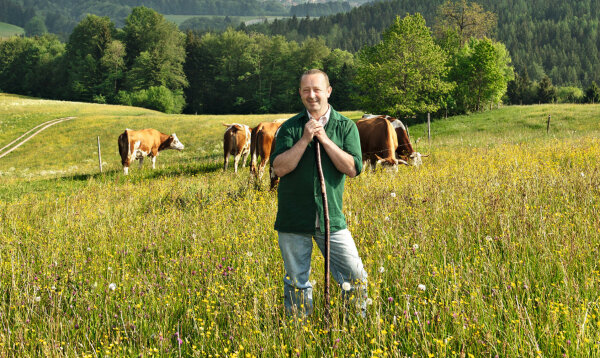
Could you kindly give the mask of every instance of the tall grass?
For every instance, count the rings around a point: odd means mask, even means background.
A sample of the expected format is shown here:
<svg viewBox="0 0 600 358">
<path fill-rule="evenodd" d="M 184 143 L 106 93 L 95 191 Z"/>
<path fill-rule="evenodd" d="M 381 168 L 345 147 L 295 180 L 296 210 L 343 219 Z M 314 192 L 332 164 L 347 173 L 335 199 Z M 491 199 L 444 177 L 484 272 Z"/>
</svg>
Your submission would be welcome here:
<svg viewBox="0 0 600 358">
<path fill-rule="evenodd" d="M 220 154 L 201 154 L 204 140 L 218 145 L 228 117 L 172 117 L 149 112 L 147 120 L 157 126 L 189 128 L 187 157 L 169 156 L 158 170 L 132 168 L 130 177 L 123 177 L 118 166 L 102 174 L 84 171 L 60 178 L 3 176 L 0 206 L 0 355 L 7 356 L 231 356 L 477 356 L 598 356 L 600 316 L 598 311 L 600 208 L 598 106 L 537 106 L 505 108 L 483 114 L 434 122 L 432 143 L 422 137 L 419 149 L 431 154 L 422 167 L 366 172 L 346 183 L 345 214 L 369 275 L 369 295 L 372 301 L 365 320 L 340 301 L 340 288 L 332 287 L 333 313 L 331 322 L 322 321 L 322 257 L 314 251 L 312 276 L 315 281 L 315 315 L 302 322 L 284 317 L 282 290 L 283 269 L 273 225 L 277 195 L 266 190 L 266 181 L 257 185 L 249 177 L 247 168 L 237 174 L 221 171 Z M 109 114 L 91 115 L 87 123 L 110 123 Z M 425 133 L 423 124 L 410 127 L 413 140 Z M 545 133 L 546 112 L 552 112 L 551 133 Z M 51 163 L 60 160 L 48 151 Z M 54 137 L 66 130 L 61 124 Z M 15 159 L 28 154 L 15 152 Z"/>
</svg>

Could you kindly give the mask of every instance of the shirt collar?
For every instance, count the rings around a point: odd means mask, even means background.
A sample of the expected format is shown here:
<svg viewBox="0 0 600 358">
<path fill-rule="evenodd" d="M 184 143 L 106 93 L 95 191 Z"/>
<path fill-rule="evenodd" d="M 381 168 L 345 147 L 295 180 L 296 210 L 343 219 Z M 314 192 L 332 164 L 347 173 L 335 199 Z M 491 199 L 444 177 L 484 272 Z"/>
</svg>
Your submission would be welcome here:
<svg viewBox="0 0 600 358">
<path fill-rule="evenodd" d="M 325 126 L 328 122 L 330 118 L 331 112 L 331 104 L 330 106 L 329 104 L 328 109 L 324 115 L 319 118 L 315 118 L 307 111 L 307 113 L 309 120 L 313 118 L 322 123 L 323 126 Z"/>
</svg>

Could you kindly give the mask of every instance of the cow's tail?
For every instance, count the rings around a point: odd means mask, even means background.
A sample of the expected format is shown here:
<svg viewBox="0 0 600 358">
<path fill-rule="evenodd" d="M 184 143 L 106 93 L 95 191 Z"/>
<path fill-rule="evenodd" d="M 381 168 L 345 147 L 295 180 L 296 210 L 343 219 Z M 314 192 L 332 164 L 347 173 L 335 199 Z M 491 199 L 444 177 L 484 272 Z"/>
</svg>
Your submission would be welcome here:
<svg viewBox="0 0 600 358">
<path fill-rule="evenodd" d="M 251 162 L 250 169 L 251 173 L 257 174 L 257 163 L 258 159 L 257 158 L 259 153 L 258 152 L 259 148 L 258 144 L 259 140 L 259 133 L 262 133 L 262 128 L 259 126 L 256 127 L 251 130 L 251 148 L 250 146 Z"/>
<path fill-rule="evenodd" d="M 122 165 L 126 165 L 127 159 L 129 157 L 130 153 L 129 154 L 130 148 L 129 144 L 128 131 L 126 130 L 119 136 L 118 141 L 119 151 L 122 161 Z"/>
</svg>

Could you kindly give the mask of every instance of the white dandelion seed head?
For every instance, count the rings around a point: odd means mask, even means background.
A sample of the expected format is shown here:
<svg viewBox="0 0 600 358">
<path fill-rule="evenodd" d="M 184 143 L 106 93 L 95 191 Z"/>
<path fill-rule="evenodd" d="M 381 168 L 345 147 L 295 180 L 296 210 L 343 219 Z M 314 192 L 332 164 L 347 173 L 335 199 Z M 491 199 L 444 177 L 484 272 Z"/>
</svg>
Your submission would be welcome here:
<svg viewBox="0 0 600 358">
<path fill-rule="evenodd" d="M 247 255 L 248 257 L 252 257 L 253 256 L 253 252 L 249 251 L 248 250 Z"/>
<path fill-rule="evenodd" d="M 419 249 L 419 245 L 415 243 L 412 248 L 414 249 L 412 250 L 418 250 Z"/>
<path fill-rule="evenodd" d="M 425 291 L 426 290 L 426 286 L 423 284 L 419 284 L 417 288 L 422 291 Z"/>
<path fill-rule="evenodd" d="M 116 284 L 114 283 L 110 283 L 108 287 L 111 291 L 114 291 L 116 288 Z"/>
<path fill-rule="evenodd" d="M 382 273 L 385 271 L 385 268 L 382 266 L 379 267 L 379 272 Z"/>
<path fill-rule="evenodd" d="M 91 250 L 91 248 L 89 247 L 87 247 L 87 251 L 90 252 Z"/>
<path fill-rule="evenodd" d="M 490 242 L 494 239 L 489 235 L 485 237 L 486 241 Z"/>
<path fill-rule="evenodd" d="M 350 291 L 351 289 L 351 284 L 348 282 L 344 282 L 341 287 L 345 291 Z"/>
<path fill-rule="evenodd" d="M 387 215 L 385 218 L 385 221 L 390 221 L 390 219 Z"/>
<path fill-rule="evenodd" d="M 393 199 L 394 198 L 396 197 L 396 193 L 395 192 L 391 192 L 390 195 Z"/>
<path fill-rule="evenodd" d="M 585 176 L 584 172 L 582 172 L 580 173 L 581 177 L 585 177 Z"/>
<path fill-rule="evenodd" d="M 56 289 L 57 288 L 53 285 L 52 287 L 51 285 L 51 290 L 55 291 Z"/>
<path fill-rule="evenodd" d="M 97 286 L 97 282 L 94 282 L 93 287 L 96 288 Z"/>
<path fill-rule="evenodd" d="M 371 298 L 367 298 L 366 303 L 368 305 L 372 305 L 373 302 Z"/>
<path fill-rule="evenodd" d="M 40 296 L 36 296 L 34 299 L 35 302 L 40 302 L 41 301 L 41 297 Z"/>
</svg>

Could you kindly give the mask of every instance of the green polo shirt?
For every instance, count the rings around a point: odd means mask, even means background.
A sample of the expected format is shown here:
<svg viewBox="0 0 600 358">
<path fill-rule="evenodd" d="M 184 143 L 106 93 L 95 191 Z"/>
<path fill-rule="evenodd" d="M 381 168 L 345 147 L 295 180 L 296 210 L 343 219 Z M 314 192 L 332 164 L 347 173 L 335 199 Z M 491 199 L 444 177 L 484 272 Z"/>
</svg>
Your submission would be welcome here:
<svg viewBox="0 0 600 358">
<path fill-rule="evenodd" d="M 315 219 L 318 212 L 320 230 L 324 233 L 324 216 L 321 188 L 318 177 L 314 147 L 314 141 L 311 141 L 294 170 L 281 178 L 278 188 L 278 210 L 274 228 L 279 231 L 297 233 L 315 233 Z M 342 211 L 344 185 L 346 175 L 337 170 L 324 149 L 321 147 L 321 162 L 326 185 L 327 196 L 330 220 L 330 231 L 335 232 L 346 228 L 346 221 Z M 338 113 L 332 107 L 329 120 L 324 128 L 328 137 L 340 148 L 354 157 L 357 175 L 362 171 L 362 156 L 358 130 L 354 122 Z M 270 158 L 271 164 L 279 154 L 288 150 L 301 139 L 309 115 L 304 111 L 284 122 L 278 131 L 275 142 L 275 147 Z"/>
</svg>

